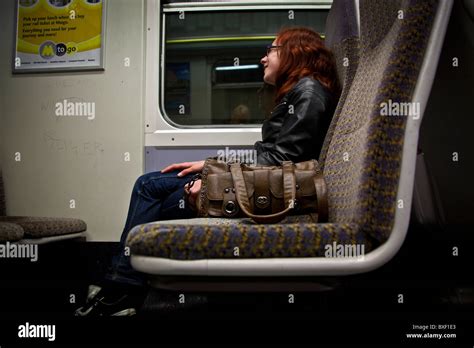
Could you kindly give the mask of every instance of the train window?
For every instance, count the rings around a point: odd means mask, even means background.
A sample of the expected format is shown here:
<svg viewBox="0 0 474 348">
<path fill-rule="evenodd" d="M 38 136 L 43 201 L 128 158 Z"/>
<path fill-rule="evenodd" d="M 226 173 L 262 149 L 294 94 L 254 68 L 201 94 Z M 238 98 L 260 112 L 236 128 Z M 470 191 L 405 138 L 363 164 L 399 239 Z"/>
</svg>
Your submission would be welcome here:
<svg viewBox="0 0 474 348">
<path fill-rule="evenodd" d="M 272 106 L 274 95 L 271 87 L 263 83 L 263 68 L 259 61 L 266 53 L 265 47 L 272 42 L 277 32 L 284 26 L 308 26 L 322 34 L 328 11 L 324 9 L 289 10 L 285 9 L 251 9 L 183 11 L 178 8 L 168 8 L 165 4 L 162 15 L 163 34 L 161 47 L 163 60 L 160 102 L 162 113 L 169 123 L 179 127 L 194 126 L 219 126 L 238 127 L 254 125 L 262 123 Z"/>
</svg>

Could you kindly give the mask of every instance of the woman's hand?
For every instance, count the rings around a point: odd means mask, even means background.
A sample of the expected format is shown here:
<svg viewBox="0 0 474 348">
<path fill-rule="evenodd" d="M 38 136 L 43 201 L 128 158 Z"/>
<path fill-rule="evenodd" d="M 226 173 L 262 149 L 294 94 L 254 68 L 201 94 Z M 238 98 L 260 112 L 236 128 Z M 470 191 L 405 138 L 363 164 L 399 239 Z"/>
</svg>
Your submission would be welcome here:
<svg viewBox="0 0 474 348">
<path fill-rule="evenodd" d="M 205 161 L 198 161 L 194 162 L 187 162 L 175 164 L 170 165 L 160 171 L 163 173 L 169 172 L 175 170 L 182 170 L 176 175 L 180 177 L 188 174 L 193 173 L 201 172 L 204 166 Z M 200 180 L 199 182 L 199 188 L 200 186 Z"/>
<path fill-rule="evenodd" d="M 196 208 L 196 200 L 200 192 L 201 186 L 201 179 L 199 179 L 194 182 L 191 188 L 189 188 L 189 184 L 186 184 L 185 189 L 188 195 L 188 202 L 195 210 Z"/>
</svg>

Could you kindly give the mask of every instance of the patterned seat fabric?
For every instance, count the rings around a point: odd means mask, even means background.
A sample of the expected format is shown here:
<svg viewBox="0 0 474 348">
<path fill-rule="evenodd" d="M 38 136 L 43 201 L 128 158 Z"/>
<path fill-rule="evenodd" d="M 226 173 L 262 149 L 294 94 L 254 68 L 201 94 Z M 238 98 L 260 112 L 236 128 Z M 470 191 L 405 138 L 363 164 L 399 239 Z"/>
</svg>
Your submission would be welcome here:
<svg viewBox="0 0 474 348">
<path fill-rule="evenodd" d="M 325 160 L 324 175 L 328 184 L 330 221 L 337 223 L 357 223 L 365 233 L 382 243 L 388 238 L 394 222 L 403 143 L 407 116 L 381 116 L 381 104 L 390 100 L 394 102 L 410 102 L 414 91 L 437 6 L 437 1 L 408 0 L 402 1 L 383 1 L 365 0 L 360 2 L 361 26 L 361 48 L 359 65 L 333 134 Z"/>
<path fill-rule="evenodd" d="M 290 216 L 279 224 L 269 225 L 258 225 L 247 219 L 228 219 L 206 218 L 191 219 L 186 221 L 180 220 L 151 223 L 137 226 L 130 232 L 127 242 L 133 254 L 163 257 L 180 260 L 223 258 L 250 258 L 305 257 L 324 256 L 327 250 L 326 245 L 331 245 L 335 242 L 342 244 L 366 244 L 365 251 L 371 250 L 371 243 L 366 240 L 364 233 L 354 224 L 318 224 L 311 222 L 310 216 Z"/>
<path fill-rule="evenodd" d="M 5 217 L 0 217 L 0 223 L 5 222 L 17 224 L 24 230 L 25 238 L 42 238 L 77 233 L 85 231 L 87 227 L 84 221 L 78 219 L 70 218 L 40 217 L 7 216 Z"/>
<path fill-rule="evenodd" d="M 191 219 L 187 224 L 180 221 L 158 222 L 135 227 L 129 235 L 127 242 L 132 254 L 184 260 L 215 258 L 234 258 L 233 247 L 239 247 L 239 256 L 250 258 L 283 257 L 308 257 L 324 255 L 324 246 L 335 242 L 339 244 L 365 244 L 365 252 L 387 240 L 393 225 L 406 120 L 405 116 L 382 116 L 380 106 L 383 101 L 411 102 L 437 6 L 437 1 L 433 0 L 360 0 L 361 29 L 359 63 L 350 87 L 345 89 L 345 99 L 338 107 L 338 115 L 332 126 L 332 133 L 328 137 L 324 158 L 324 175 L 328 185 L 330 224 L 318 224 L 297 220 L 305 217 L 293 217 L 276 225 L 258 225 L 250 224 L 244 220 L 216 221 L 215 225 L 201 219 Z M 342 79 L 346 84 L 351 77 L 348 72 Z"/>
<path fill-rule="evenodd" d="M 24 236 L 24 231 L 22 227 L 16 224 L 12 223 L 4 222 L 0 222 L 0 243 L 3 243 L 9 241 L 9 242 L 13 242 L 21 240 Z"/>
<path fill-rule="evenodd" d="M 326 33 L 325 44 L 333 53 L 336 64 L 339 82 L 342 87 L 340 98 L 326 135 L 321 151 L 319 161 L 322 168 L 324 168 L 324 164 L 329 146 L 344 105 L 359 63 L 359 30 L 356 17 L 355 0 L 334 0 L 326 23 Z"/>
</svg>

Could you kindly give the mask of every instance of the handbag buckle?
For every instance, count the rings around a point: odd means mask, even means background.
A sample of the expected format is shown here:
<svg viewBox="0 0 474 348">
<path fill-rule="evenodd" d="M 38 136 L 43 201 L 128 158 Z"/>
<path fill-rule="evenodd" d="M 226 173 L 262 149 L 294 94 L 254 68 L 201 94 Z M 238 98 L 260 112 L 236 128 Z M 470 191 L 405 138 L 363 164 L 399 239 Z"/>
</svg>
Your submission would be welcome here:
<svg viewBox="0 0 474 348">
<path fill-rule="evenodd" d="M 258 197 L 257 198 L 257 203 L 258 205 L 263 207 L 267 205 L 268 201 L 268 197 L 264 196 L 260 196 Z"/>
<path fill-rule="evenodd" d="M 237 204 L 233 201 L 227 201 L 225 205 L 224 204 L 224 209 L 225 213 L 229 216 L 235 216 L 238 211 Z"/>
<path fill-rule="evenodd" d="M 227 217 L 232 217 L 236 216 L 239 212 L 239 206 L 236 200 L 235 192 L 235 188 L 229 187 L 224 189 L 224 195 L 223 199 L 222 210 L 223 214 Z"/>
</svg>

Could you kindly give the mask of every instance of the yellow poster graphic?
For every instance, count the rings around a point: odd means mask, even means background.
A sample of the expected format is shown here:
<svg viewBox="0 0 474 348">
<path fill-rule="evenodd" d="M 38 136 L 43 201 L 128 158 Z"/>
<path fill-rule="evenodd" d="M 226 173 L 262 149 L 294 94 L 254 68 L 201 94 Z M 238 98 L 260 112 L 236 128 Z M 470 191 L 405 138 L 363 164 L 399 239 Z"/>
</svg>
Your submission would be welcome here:
<svg viewBox="0 0 474 348">
<path fill-rule="evenodd" d="M 18 0 L 16 52 L 14 59 L 14 70 L 19 71 L 47 69 L 47 70 L 80 69 L 102 68 L 103 20 L 104 0 Z"/>
</svg>

